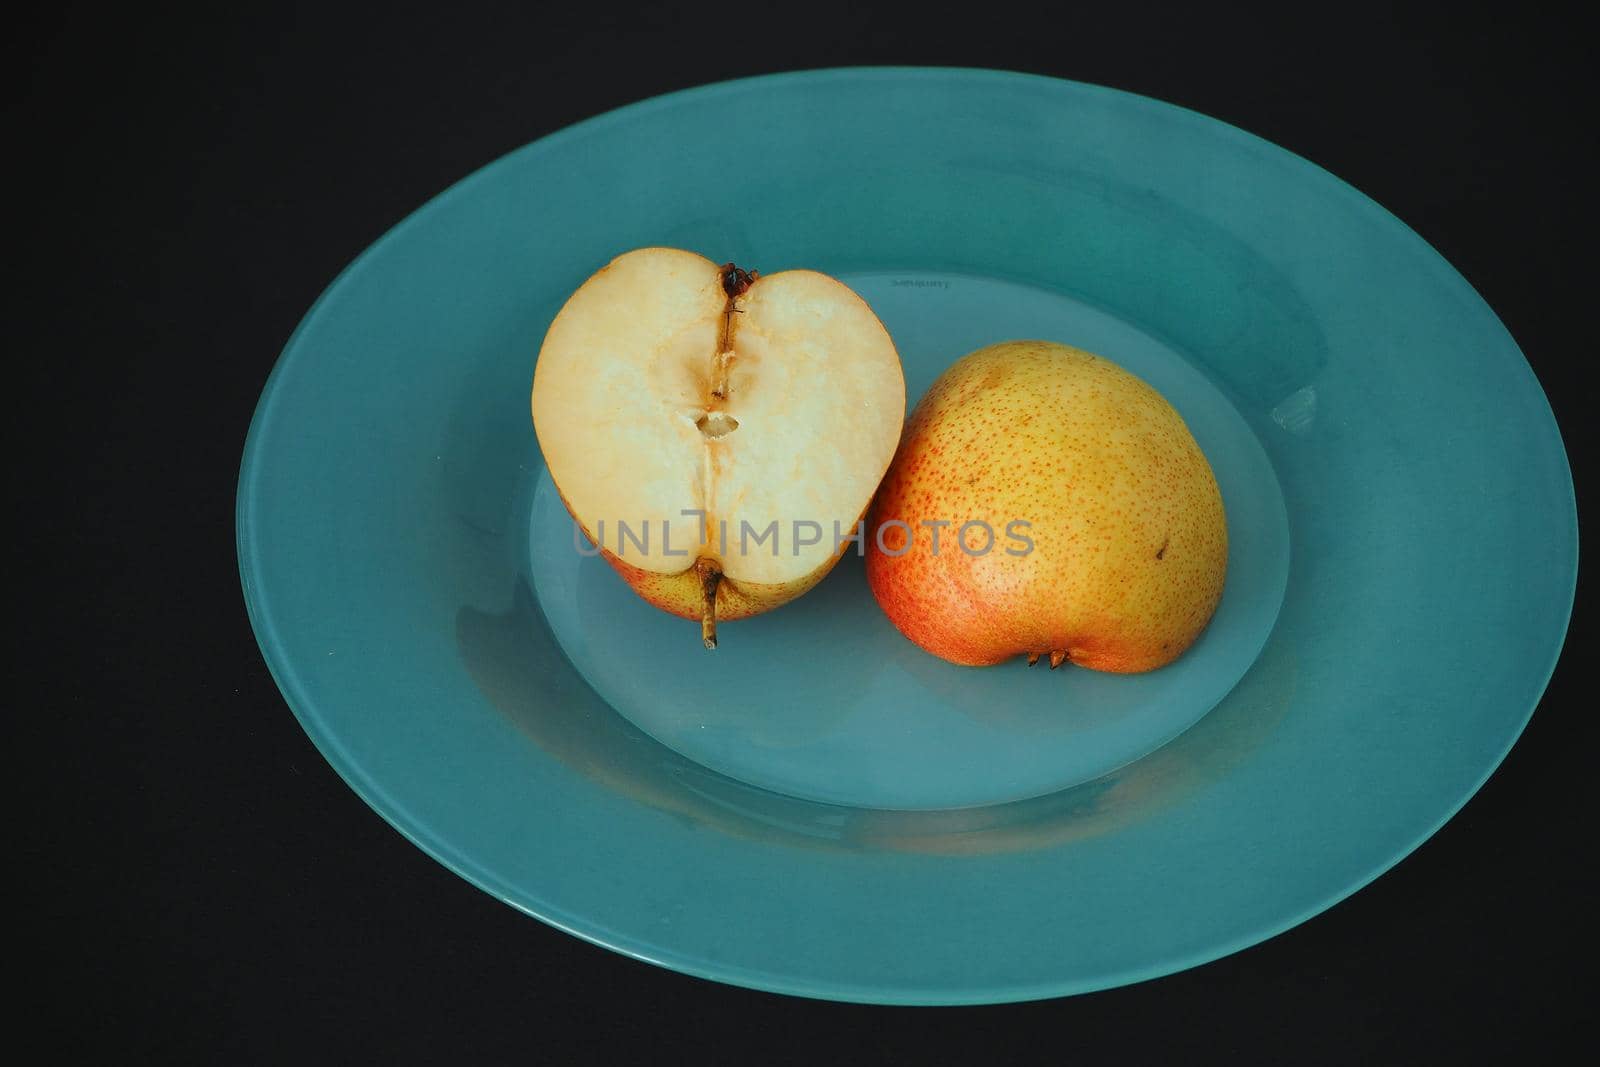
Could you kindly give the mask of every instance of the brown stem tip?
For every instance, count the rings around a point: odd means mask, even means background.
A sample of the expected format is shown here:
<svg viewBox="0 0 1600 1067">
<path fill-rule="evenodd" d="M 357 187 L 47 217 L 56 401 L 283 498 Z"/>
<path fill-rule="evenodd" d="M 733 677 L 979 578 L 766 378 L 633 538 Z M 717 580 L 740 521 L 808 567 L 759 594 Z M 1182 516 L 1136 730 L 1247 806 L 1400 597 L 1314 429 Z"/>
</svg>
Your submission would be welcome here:
<svg viewBox="0 0 1600 1067">
<path fill-rule="evenodd" d="M 1041 654 L 1037 652 L 1029 652 L 1027 659 L 1027 666 L 1031 667 L 1037 664 L 1039 661 Z"/>
<path fill-rule="evenodd" d="M 701 625 L 702 639 L 705 648 L 713 650 L 718 647 L 716 632 L 716 595 L 723 574 L 713 561 L 702 559 L 697 561 L 695 568 L 701 579 L 702 603 Z"/>
<path fill-rule="evenodd" d="M 743 294 L 760 276 L 759 271 L 746 271 L 738 267 L 733 262 L 727 262 L 720 267 L 722 287 L 729 298 L 735 298 Z"/>
<path fill-rule="evenodd" d="M 1050 669 L 1054 670 L 1061 666 L 1062 663 L 1066 661 L 1068 654 L 1066 651 L 1052 651 L 1050 654 Z"/>
</svg>

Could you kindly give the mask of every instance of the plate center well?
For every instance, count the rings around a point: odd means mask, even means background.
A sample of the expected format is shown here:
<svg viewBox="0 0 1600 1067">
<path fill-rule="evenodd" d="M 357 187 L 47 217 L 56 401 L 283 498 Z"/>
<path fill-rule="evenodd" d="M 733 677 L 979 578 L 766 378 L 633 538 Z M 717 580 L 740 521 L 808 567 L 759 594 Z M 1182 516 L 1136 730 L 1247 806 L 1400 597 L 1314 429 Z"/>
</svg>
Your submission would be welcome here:
<svg viewBox="0 0 1600 1067">
<path fill-rule="evenodd" d="M 1029 798 L 1088 781 L 1145 755 L 1189 727 L 1220 701 L 1253 663 L 1271 630 L 1283 599 L 1289 560 L 1288 522 L 1276 477 L 1253 432 L 1222 392 L 1178 352 L 1114 316 L 1060 294 L 1007 281 L 940 273 L 871 273 L 842 277 L 875 309 L 896 342 L 905 368 L 909 411 L 941 371 L 965 353 L 994 341 L 1028 338 L 1062 341 L 1110 358 L 1156 387 L 1180 411 L 1214 468 L 1228 513 L 1230 569 L 1219 611 L 1194 647 L 1174 664 L 1149 674 L 1119 677 L 1073 668 L 1028 670 L 1022 658 L 991 668 L 953 667 L 903 639 L 881 612 L 866 585 L 864 561 L 849 553 L 816 589 L 776 612 L 720 626 L 721 649 L 702 649 L 697 624 L 668 615 L 639 600 L 607 564 L 575 550 L 573 525 L 546 473 L 540 472 L 529 519 L 530 570 L 538 599 L 565 654 L 605 701 L 639 728 L 690 759 L 750 784 L 816 801 L 863 807 L 918 809 L 974 806 Z"/>
</svg>

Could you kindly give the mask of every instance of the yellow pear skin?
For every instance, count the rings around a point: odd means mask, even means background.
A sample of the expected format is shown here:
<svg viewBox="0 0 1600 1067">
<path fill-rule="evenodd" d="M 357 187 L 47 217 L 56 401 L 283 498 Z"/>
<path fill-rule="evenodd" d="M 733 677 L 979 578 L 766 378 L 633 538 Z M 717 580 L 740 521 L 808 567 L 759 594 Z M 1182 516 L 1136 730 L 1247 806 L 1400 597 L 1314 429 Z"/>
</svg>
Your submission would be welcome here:
<svg viewBox="0 0 1600 1067">
<path fill-rule="evenodd" d="M 899 520 L 868 545 L 868 577 L 874 596 L 898 630 L 922 648 L 955 664 L 993 665 L 1017 656 L 1117 673 L 1148 672 L 1171 662 L 1191 646 L 1213 616 L 1222 594 L 1229 557 L 1224 506 L 1213 471 L 1182 418 L 1154 388 L 1113 362 L 1067 345 L 1043 341 L 1013 341 L 988 346 L 963 357 L 940 377 L 914 411 L 873 507 L 872 527 Z M 996 539 L 987 553 L 965 552 L 957 542 L 959 528 L 974 519 L 986 523 Z M 965 542 L 973 550 L 986 540 L 981 527 L 969 527 Z"/>
</svg>

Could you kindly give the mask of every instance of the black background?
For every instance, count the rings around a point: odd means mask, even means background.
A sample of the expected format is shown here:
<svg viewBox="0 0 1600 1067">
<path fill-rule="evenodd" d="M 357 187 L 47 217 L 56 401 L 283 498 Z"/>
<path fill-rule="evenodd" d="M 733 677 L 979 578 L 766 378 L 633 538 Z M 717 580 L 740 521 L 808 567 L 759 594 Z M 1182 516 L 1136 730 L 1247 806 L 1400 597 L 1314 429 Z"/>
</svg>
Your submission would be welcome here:
<svg viewBox="0 0 1600 1067">
<path fill-rule="evenodd" d="M 876 13 L 817 5 L 668 8 L 399 5 L 367 11 L 291 3 L 190 17 L 61 7 L 42 25 L 12 28 L 7 67 L 22 80 L 7 100 L 14 233 L 10 360 L 16 557 L 12 614 L 24 626 L 9 758 L 21 783 L 11 877 L 38 897 L 15 921 L 26 949 L 23 1039 L 44 1059 L 101 1049 L 127 1062 L 572 1062 L 697 1056 L 763 1062 L 832 1058 L 986 1060 L 1031 1049 L 1049 1060 L 1110 1055 L 1124 1061 L 1361 1062 L 1530 1059 L 1577 1032 L 1588 945 L 1573 929 L 1588 904 L 1589 755 L 1580 743 L 1582 592 L 1566 657 L 1526 735 L 1484 789 L 1436 837 L 1373 886 L 1295 930 L 1214 964 L 1133 987 L 1044 1003 L 965 1009 L 891 1009 L 812 1002 L 714 985 L 625 959 L 544 927 L 461 881 L 404 841 L 345 787 L 304 737 L 265 670 L 242 609 L 231 538 L 234 479 L 253 404 L 280 348 L 320 290 L 376 236 L 450 183 L 520 144 L 617 105 L 689 85 L 771 71 L 869 63 L 987 66 L 1054 74 L 1145 93 L 1227 120 L 1310 158 L 1378 200 L 1435 245 L 1499 312 L 1541 378 L 1564 429 L 1582 499 L 1580 367 L 1595 351 L 1582 326 L 1594 303 L 1588 216 L 1591 83 L 1578 34 L 1560 22 L 1459 13 L 1445 19 L 1290 6 L 1224 15 L 1119 4 L 1053 8 L 1054 22 L 1011 4 L 954 19 L 935 5 L 903 3 Z"/>
</svg>

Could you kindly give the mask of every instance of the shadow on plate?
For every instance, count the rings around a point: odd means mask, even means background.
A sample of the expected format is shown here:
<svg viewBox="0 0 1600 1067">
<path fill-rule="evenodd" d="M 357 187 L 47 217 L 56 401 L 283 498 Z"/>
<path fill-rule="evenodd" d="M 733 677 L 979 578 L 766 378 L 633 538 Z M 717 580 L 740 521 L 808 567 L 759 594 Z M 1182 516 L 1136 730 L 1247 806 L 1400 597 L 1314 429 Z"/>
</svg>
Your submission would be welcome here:
<svg viewBox="0 0 1600 1067">
<path fill-rule="evenodd" d="M 1296 663 L 1290 644 L 1277 634 L 1228 698 L 1190 730 L 1147 757 L 1103 777 L 1057 793 L 1001 805 L 934 811 L 900 811 L 823 805 L 746 785 L 677 755 L 615 713 L 566 661 L 527 584 L 518 582 L 509 612 L 498 614 L 464 606 L 456 616 L 456 640 L 465 666 L 483 694 L 541 749 L 575 771 L 624 796 L 709 830 L 787 846 L 849 851 L 893 851 L 947 855 L 986 855 L 1044 849 L 1111 832 L 1178 802 L 1226 774 L 1268 739 L 1292 701 Z"/>
</svg>

